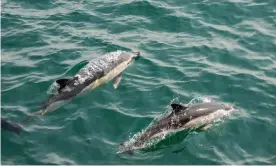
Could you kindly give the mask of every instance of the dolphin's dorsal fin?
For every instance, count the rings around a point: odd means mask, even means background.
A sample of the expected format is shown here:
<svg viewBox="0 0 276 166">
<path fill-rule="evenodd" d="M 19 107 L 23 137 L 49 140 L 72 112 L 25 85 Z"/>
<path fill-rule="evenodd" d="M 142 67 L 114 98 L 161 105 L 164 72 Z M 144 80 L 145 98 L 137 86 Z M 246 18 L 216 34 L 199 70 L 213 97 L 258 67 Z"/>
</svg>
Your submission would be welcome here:
<svg viewBox="0 0 276 166">
<path fill-rule="evenodd" d="M 184 110 L 188 108 L 189 107 L 184 106 L 180 104 L 178 104 L 172 103 L 171 106 L 173 108 L 173 112 L 176 113 L 181 112 L 179 111 Z"/>
<path fill-rule="evenodd" d="M 73 79 L 67 78 L 64 78 L 56 80 L 56 83 L 60 86 L 58 87 L 63 87 L 67 85 L 68 82 L 71 82 L 69 81 Z"/>
<path fill-rule="evenodd" d="M 64 78 L 56 80 L 56 83 L 60 86 L 58 88 L 58 92 L 62 91 L 60 90 L 62 89 L 69 83 L 74 79 L 68 78 Z"/>
</svg>

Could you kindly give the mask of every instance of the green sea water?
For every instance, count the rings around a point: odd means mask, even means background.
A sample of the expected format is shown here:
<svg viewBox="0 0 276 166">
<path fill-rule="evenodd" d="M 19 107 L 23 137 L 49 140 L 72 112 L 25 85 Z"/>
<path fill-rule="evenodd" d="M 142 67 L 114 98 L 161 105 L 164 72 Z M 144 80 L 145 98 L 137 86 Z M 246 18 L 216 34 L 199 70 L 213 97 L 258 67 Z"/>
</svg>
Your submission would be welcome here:
<svg viewBox="0 0 276 166">
<path fill-rule="evenodd" d="M 54 81 L 60 78 L 73 76 L 89 61 L 113 50 L 141 51 L 141 57 L 125 71 L 118 89 L 114 89 L 111 82 L 75 99 L 66 105 L 24 126 L 24 132 L 18 135 L 1 130 L 1 164 L 276 164 L 276 17 L 276 0 L 155 0 L 142 1 L 126 0 L 120 1 L 100 0 L 2 0 L 1 5 L 1 117 L 20 122 L 37 109 L 49 96 L 47 90 Z M 155 119 L 168 110 L 171 102 L 188 103 L 195 100 L 200 101 L 209 99 L 234 105 L 238 112 L 204 132 L 193 132 L 187 135 L 178 134 L 165 140 L 165 145 L 131 155 L 124 153 L 117 153 L 119 144 L 129 139 L 136 133 L 144 129 Z"/>
</svg>

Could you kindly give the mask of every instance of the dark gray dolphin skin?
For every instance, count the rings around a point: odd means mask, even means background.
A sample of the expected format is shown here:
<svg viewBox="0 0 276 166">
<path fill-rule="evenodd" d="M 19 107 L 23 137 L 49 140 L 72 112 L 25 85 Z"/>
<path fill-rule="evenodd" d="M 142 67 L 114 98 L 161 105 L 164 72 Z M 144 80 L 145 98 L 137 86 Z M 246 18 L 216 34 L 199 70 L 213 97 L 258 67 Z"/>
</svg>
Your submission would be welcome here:
<svg viewBox="0 0 276 166">
<path fill-rule="evenodd" d="M 176 103 L 171 104 L 171 106 L 173 110 L 170 114 L 164 117 L 157 122 L 151 126 L 142 134 L 135 140 L 134 144 L 127 147 L 124 143 L 121 143 L 119 149 L 122 151 L 126 151 L 131 152 L 132 150 L 131 151 L 132 146 L 138 147 L 140 146 L 146 141 L 152 138 L 163 131 L 171 130 L 175 130 L 185 128 L 193 128 L 198 126 L 198 125 L 202 126 L 206 126 L 210 123 L 210 119 L 213 118 L 218 118 L 224 115 L 220 114 L 213 116 L 215 115 L 213 115 L 209 117 L 208 116 L 218 111 L 219 110 L 223 110 L 227 111 L 231 109 L 231 107 L 230 106 L 218 103 L 208 102 L 209 103 L 205 103 L 195 104 L 190 106 L 186 106 L 179 104 L 174 104 Z"/>
<path fill-rule="evenodd" d="M 22 132 L 22 127 L 18 124 L 14 122 L 8 120 L 1 117 L 1 129 L 5 130 L 18 134 L 20 134 L 21 130 Z"/>
<path fill-rule="evenodd" d="M 40 108 L 40 109 L 31 116 L 23 121 L 25 122 L 30 120 L 30 118 L 36 115 L 43 115 L 47 112 L 50 112 L 55 110 L 62 105 L 69 101 L 74 97 L 85 91 L 91 90 L 109 81 L 113 80 L 113 85 L 116 90 L 119 84 L 122 77 L 122 74 L 125 69 L 132 64 L 132 62 L 140 56 L 140 52 L 127 52 L 118 50 L 118 51 L 109 53 L 91 61 L 83 68 L 72 78 L 65 78 L 54 81 L 57 87 L 57 93 L 53 94 Z"/>
</svg>

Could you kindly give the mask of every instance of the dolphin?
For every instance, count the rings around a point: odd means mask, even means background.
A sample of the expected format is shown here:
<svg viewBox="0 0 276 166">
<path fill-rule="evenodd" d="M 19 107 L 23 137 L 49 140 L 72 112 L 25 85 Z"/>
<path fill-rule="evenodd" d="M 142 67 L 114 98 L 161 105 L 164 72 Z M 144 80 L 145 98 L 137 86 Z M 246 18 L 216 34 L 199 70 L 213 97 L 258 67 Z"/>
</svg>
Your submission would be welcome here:
<svg viewBox="0 0 276 166">
<path fill-rule="evenodd" d="M 180 104 L 172 103 L 171 105 L 172 109 L 173 109 L 171 113 L 164 117 L 159 120 L 155 123 L 149 127 L 130 144 L 126 142 L 121 143 L 119 147 L 119 151 L 124 152 L 124 151 L 128 152 L 133 153 L 133 149 L 139 149 L 139 147 L 143 146 L 145 142 L 146 142 L 163 134 L 164 131 L 168 133 L 180 131 L 185 129 L 201 127 L 202 130 L 207 130 L 211 125 L 213 121 L 222 117 L 228 114 L 229 110 L 231 110 L 230 106 L 225 104 L 212 102 L 205 103 L 195 104 L 188 106 Z"/>
<path fill-rule="evenodd" d="M 113 86 L 116 90 L 122 78 L 122 74 L 124 70 L 128 68 L 132 63 L 132 62 L 140 56 L 140 52 L 128 52 L 119 50 L 117 51 L 108 53 L 100 57 L 89 62 L 86 66 L 79 70 L 79 71 L 74 77 L 70 78 L 63 78 L 56 80 L 54 84 L 55 84 L 57 89 L 57 93 L 52 94 L 48 99 L 48 100 L 41 105 L 39 110 L 32 115 L 43 115 L 48 112 L 52 112 L 71 100 L 71 99 L 80 94 L 96 88 L 103 84 L 113 80 Z"/>
<path fill-rule="evenodd" d="M 8 120 L 1 117 L 1 129 L 5 130 L 18 134 L 20 134 L 21 130 L 22 132 L 22 127 L 18 124 L 14 122 Z"/>
</svg>

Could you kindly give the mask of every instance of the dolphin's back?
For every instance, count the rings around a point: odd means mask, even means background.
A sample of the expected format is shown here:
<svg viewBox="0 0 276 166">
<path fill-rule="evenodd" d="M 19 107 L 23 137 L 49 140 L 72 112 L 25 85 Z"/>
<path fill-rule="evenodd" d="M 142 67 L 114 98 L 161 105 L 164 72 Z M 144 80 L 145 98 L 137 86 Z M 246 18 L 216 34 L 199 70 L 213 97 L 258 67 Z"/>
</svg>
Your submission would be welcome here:
<svg viewBox="0 0 276 166">
<path fill-rule="evenodd" d="M 213 103 L 209 102 L 211 103 L 202 103 L 193 105 L 186 110 L 185 111 L 187 116 L 192 118 L 196 118 L 197 117 L 206 115 L 214 112 L 218 110 L 224 109 L 228 109 L 229 108 L 225 105 L 218 103 Z"/>
<path fill-rule="evenodd" d="M 173 115 L 172 113 L 168 116 L 161 119 L 155 124 L 151 127 L 150 127 L 148 131 L 155 131 L 150 133 L 155 134 L 158 130 L 156 129 L 174 128 L 178 128 L 180 127 L 191 120 L 201 116 L 207 115 L 216 111 L 223 109 L 227 109 L 229 108 L 225 105 L 218 103 L 202 103 L 198 104 L 195 104 L 180 112 Z"/>
<path fill-rule="evenodd" d="M 87 64 L 86 67 L 82 68 L 76 76 L 77 76 L 79 81 L 82 82 L 83 82 L 89 78 L 94 77 L 99 77 L 99 73 L 102 73 L 103 71 L 104 75 L 103 76 L 107 74 L 116 67 L 123 62 L 128 60 L 131 57 L 122 51 L 116 51 L 118 52 L 113 52 L 103 55 L 103 56 L 96 59 L 95 59 Z"/>
</svg>

